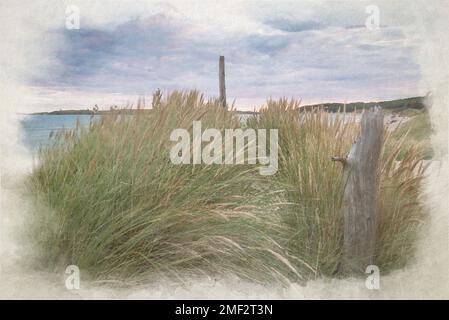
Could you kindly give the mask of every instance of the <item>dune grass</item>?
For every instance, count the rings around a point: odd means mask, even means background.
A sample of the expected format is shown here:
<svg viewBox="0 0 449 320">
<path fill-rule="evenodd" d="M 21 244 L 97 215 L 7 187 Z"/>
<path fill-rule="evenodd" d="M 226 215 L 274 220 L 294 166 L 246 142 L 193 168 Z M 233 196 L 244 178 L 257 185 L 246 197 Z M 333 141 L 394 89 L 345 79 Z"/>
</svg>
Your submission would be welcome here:
<svg viewBox="0 0 449 320">
<path fill-rule="evenodd" d="M 220 108 L 218 100 L 205 100 L 197 91 L 172 93 L 164 97 L 158 95 L 151 112 L 138 113 L 134 116 L 124 116 L 118 111 L 85 128 L 78 127 L 75 131 L 55 133 L 51 148 L 41 149 L 38 162 L 29 180 L 30 191 L 46 209 L 36 211 L 30 222 L 29 235 L 35 245 L 36 259 L 42 267 L 58 271 L 70 264 L 77 265 L 95 279 L 114 279 L 139 280 L 151 277 L 183 280 L 194 275 L 232 275 L 263 283 L 275 281 L 283 283 L 302 281 L 319 277 L 338 275 L 342 246 L 343 216 L 341 210 L 344 183 L 341 165 L 330 160 L 330 156 L 346 155 L 359 130 L 359 125 L 347 115 L 319 112 L 298 112 L 299 101 L 269 101 L 258 116 L 251 117 L 244 127 L 279 130 L 279 171 L 274 176 L 260 176 L 255 165 L 173 165 L 169 158 L 171 131 L 176 128 L 192 129 L 193 120 L 201 120 L 203 128 L 237 128 L 243 125 L 233 111 L 228 112 Z M 420 200 L 420 183 L 424 175 L 421 151 L 386 133 L 380 169 L 378 240 L 376 263 L 382 270 L 402 267 L 413 254 L 416 238 L 425 216 Z M 403 154 L 402 162 L 397 162 L 399 151 Z"/>
<path fill-rule="evenodd" d="M 254 204 L 260 196 L 254 186 L 254 168 L 247 166 L 217 165 L 175 165 L 170 162 L 169 153 L 173 143 L 169 139 L 171 131 L 176 128 L 191 129 L 193 120 L 201 120 L 203 127 L 222 128 L 236 128 L 241 124 L 233 112 L 227 112 L 220 108 L 217 100 L 207 101 L 196 91 L 186 93 L 175 92 L 155 106 L 151 113 L 142 113 L 132 117 L 124 117 L 118 113 L 103 117 L 101 121 L 92 123 L 88 128 L 79 128 L 75 131 L 58 133 L 51 148 L 41 150 L 39 163 L 30 179 L 31 191 L 50 209 L 36 214 L 33 220 L 33 241 L 37 242 L 39 260 L 44 267 L 58 270 L 73 263 L 97 279 L 138 279 L 151 275 L 182 280 L 188 275 L 231 273 L 255 281 L 264 281 L 296 272 L 280 252 L 279 248 L 264 230 L 277 223 L 275 217 L 263 212 L 256 212 Z"/>
<path fill-rule="evenodd" d="M 343 231 L 343 214 L 341 210 L 344 184 L 341 164 L 330 161 L 330 156 L 346 156 L 360 129 L 354 114 L 330 114 L 322 111 L 298 112 L 299 105 L 297 101 L 282 99 L 277 101 L 268 101 L 267 105 L 261 109 L 260 116 L 252 119 L 248 125 L 259 128 L 279 128 L 279 141 L 280 149 L 279 174 L 268 178 L 266 183 L 281 186 L 285 192 L 279 194 L 278 202 L 282 204 L 278 208 L 279 214 L 288 231 L 280 236 L 278 240 L 286 249 L 294 262 L 297 256 L 314 263 L 315 276 L 309 273 L 308 277 L 329 276 L 338 275 L 342 251 Z M 420 185 L 424 176 L 425 168 L 421 161 L 425 155 L 421 147 L 406 143 L 407 136 L 403 133 L 389 132 L 385 130 L 384 146 L 381 157 L 379 175 L 377 244 L 375 262 L 383 272 L 402 267 L 413 254 L 419 230 L 425 220 L 425 210 L 421 201 Z"/>
<path fill-rule="evenodd" d="M 407 145 L 406 148 L 410 148 L 411 146 L 419 144 L 424 154 L 425 159 L 428 160 L 435 156 L 431 141 L 432 131 L 432 127 L 429 112 L 426 110 L 414 110 L 406 114 L 410 118 L 405 122 L 400 124 L 393 134 L 392 139 L 400 140 L 402 136 L 407 136 L 407 139 L 403 143 Z M 401 158 L 403 154 L 401 151 Z"/>
</svg>

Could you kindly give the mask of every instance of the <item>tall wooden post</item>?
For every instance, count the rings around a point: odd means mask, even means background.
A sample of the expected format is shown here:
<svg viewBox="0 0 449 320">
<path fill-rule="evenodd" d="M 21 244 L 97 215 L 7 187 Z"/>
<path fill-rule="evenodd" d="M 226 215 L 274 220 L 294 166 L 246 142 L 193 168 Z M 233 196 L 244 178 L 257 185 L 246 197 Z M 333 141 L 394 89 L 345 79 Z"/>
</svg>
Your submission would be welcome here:
<svg viewBox="0 0 449 320">
<path fill-rule="evenodd" d="M 225 65 L 224 56 L 220 56 L 219 59 L 219 97 L 220 103 L 226 110 L 227 108 L 226 97 L 225 78 Z"/>
<path fill-rule="evenodd" d="M 360 136 L 352 146 L 347 158 L 333 158 L 334 161 L 340 161 L 344 163 L 345 177 L 345 185 L 343 203 L 344 225 L 343 258 L 341 268 L 343 274 L 357 274 L 364 273 L 367 266 L 373 263 L 376 243 L 377 211 L 378 170 L 378 166 L 383 140 L 383 112 L 377 107 L 372 110 L 366 110 L 362 116 Z"/>
</svg>

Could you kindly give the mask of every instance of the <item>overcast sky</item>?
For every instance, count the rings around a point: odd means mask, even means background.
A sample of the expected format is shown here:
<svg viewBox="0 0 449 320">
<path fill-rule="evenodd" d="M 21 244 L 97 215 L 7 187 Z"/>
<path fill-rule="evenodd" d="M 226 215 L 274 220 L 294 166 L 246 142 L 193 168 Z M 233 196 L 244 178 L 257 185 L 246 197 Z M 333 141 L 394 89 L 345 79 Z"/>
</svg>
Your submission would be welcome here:
<svg viewBox="0 0 449 320">
<path fill-rule="evenodd" d="M 228 100 L 236 99 L 237 108 L 249 109 L 262 103 L 268 98 L 287 97 L 301 98 L 305 104 L 334 101 L 368 101 L 392 99 L 426 94 L 420 87 L 420 68 L 414 58 L 421 42 L 411 27 L 416 20 L 415 12 L 407 6 L 408 2 L 320 1 L 168 1 L 104 2 L 74 1 L 59 4 L 50 10 L 56 21 L 45 28 L 43 45 L 48 42 L 51 67 L 27 79 L 26 85 L 36 94 L 36 105 L 43 109 L 91 107 L 97 103 L 103 108 L 113 103 L 120 104 L 127 100 L 135 101 L 138 95 L 149 95 L 157 88 L 164 90 L 197 88 L 210 97 L 218 94 L 218 56 L 226 56 L 226 80 Z M 74 4 L 80 9 L 80 29 L 68 30 L 65 26 L 66 4 Z M 364 10 L 370 3 L 379 7 L 380 29 L 369 30 L 364 23 L 370 15 Z M 48 14 L 49 8 L 35 7 L 35 15 Z"/>
</svg>

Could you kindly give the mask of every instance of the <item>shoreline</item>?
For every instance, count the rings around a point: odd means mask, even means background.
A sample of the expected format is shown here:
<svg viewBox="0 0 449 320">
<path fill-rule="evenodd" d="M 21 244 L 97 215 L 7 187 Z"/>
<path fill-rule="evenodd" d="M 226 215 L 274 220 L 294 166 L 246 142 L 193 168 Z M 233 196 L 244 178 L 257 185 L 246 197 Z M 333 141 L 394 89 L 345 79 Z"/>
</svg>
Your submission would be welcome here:
<svg viewBox="0 0 449 320">
<path fill-rule="evenodd" d="M 409 109 L 421 110 L 432 104 L 428 97 L 424 96 L 419 96 L 407 98 L 374 102 L 362 102 L 340 103 L 325 103 L 301 106 L 300 105 L 299 110 L 321 109 L 332 113 L 341 112 L 339 111 L 350 113 L 358 111 L 376 106 L 380 106 L 382 109 L 394 112 L 400 112 Z M 88 109 L 78 109 L 60 110 L 45 112 L 23 113 L 26 115 L 104 115 L 119 112 L 123 114 L 134 114 L 138 112 L 151 112 L 153 109 L 136 109 L 124 108 L 122 109 L 100 110 L 96 111 Z M 241 115 L 251 115 L 258 114 L 258 111 L 234 110 Z"/>
</svg>

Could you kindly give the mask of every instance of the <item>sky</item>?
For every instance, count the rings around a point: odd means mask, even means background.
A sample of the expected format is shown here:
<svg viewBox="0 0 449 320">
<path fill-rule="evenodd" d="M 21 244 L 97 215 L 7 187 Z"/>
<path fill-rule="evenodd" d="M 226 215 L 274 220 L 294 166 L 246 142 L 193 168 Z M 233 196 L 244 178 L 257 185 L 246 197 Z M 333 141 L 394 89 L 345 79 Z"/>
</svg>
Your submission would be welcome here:
<svg viewBox="0 0 449 320">
<path fill-rule="evenodd" d="M 151 96 L 152 92 L 159 88 L 164 92 L 177 89 L 198 89 L 208 97 L 218 96 L 218 57 L 224 54 L 226 61 L 226 84 L 228 101 L 236 101 L 237 109 L 250 110 L 263 104 L 266 99 L 284 97 L 302 99 L 303 104 L 326 102 L 377 101 L 421 95 L 427 92 L 420 82 L 420 67 L 415 58 L 422 40 L 412 27 L 417 18 L 416 13 L 401 1 L 376 2 L 354 1 L 242 1 L 62 1 L 49 5 L 42 1 L 32 7 L 33 20 L 27 22 L 39 31 L 40 45 L 45 47 L 45 66 L 22 81 L 26 90 L 33 93 L 33 108 L 37 110 L 52 110 L 76 108 L 90 108 L 97 103 L 101 109 L 136 101 L 139 95 Z M 67 5 L 74 5 L 79 9 L 80 29 L 67 29 Z M 375 4 L 379 10 L 379 27 L 374 30 L 365 25 L 372 12 L 366 12 L 368 6 Z"/>
</svg>

